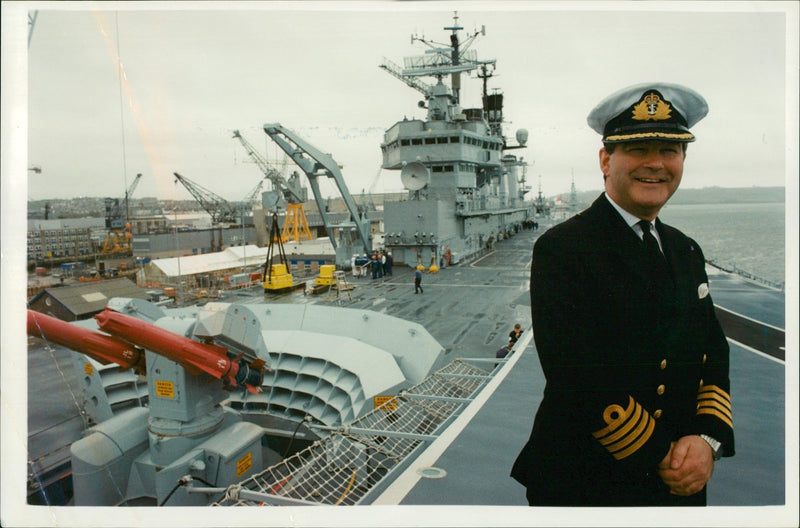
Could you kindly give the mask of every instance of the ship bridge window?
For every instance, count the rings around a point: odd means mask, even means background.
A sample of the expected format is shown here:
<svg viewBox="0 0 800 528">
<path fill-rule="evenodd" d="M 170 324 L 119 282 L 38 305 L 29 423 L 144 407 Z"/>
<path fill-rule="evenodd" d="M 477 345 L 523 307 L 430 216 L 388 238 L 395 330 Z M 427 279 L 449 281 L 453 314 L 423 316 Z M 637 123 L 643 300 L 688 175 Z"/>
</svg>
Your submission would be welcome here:
<svg viewBox="0 0 800 528">
<path fill-rule="evenodd" d="M 459 136 L 452 136 L 449 138 L 451 143 L 459 143 L 460 141 L 460 140 Z"/>
<path fill-rule="evenodd" d="M 425 144 L 435 144 L 435 138 L 425 138 Z"/>
<path fill-rule="evenodd" d="M 407 139 L 402 139 L 400 142 L 401 146 L 409 146 L 410 144 L 409 140 Z"/>
<path fill-rule="evenodd" d="M 444 167 L 444 171 L 447 172 L 452 172 L 453 170 L 453 165 L 447 165 L 445 166 Z"/>
<path fill-rule="evenodd" d="M 435 139 L 437 144 L 442 144 L 447 143 L 447 137 L 439 137 Z"/>
<path fill-rule="evenodd" d="M 432 172 L 437 173 L 439 173 L 443 171 L 443 167 L 438 165 L 434 165 L 433 167 L 432 165 Z"/>
<path fill-rule="evenodd" d="M 420 138 L 415 138 L 411 140 L 412 145 L 421 145 L 422 143 L 422 139 Z"/>
</svg>

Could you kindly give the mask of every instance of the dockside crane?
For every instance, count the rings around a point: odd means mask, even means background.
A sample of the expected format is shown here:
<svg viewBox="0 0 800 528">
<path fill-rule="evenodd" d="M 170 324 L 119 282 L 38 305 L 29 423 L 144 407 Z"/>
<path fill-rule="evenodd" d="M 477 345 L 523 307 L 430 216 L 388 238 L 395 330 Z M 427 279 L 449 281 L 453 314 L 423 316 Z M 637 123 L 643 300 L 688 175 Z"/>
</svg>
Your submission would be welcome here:
<svg viewBox="0 0 800 528">
<path fill-rule="evenodd" d="M 180 182 L 192 195 L 199 204 L 211 217 L 212 225 L 223 223 L 235 223 L 239 218 L 238 208 L 233 204 L 209 190 L 186 177 L 174 171 L 175 183 Z"/>
<path fill-rule="evenodd" d="M 111 254 L 131 251 L 130 242 L 131 236 L 129 218 L 130 199 L 141 178 L 142 174 L 138 173 L 134 180 L 126 192 L 122 200 L 113 198 L 105 198 L 104 202 L 105 208 L 105 226 L 108 231 L 101 250 L 101 254 Z"/>
<path fill-rule="evenodd" d="M 271 181 L 274 189 L 280 191 L 287 203 L 304 203 L 307 199 L 307 193 L 299 184 L 298 179 L 286 180 L 280 172 L 273 168 L 261 154 L 240 134 L 239 130 L 233 130 L 233 138 L 238 139 L 244 148 L 262 172 L 266 178 Z"/>
<path fill-rule="evenodd" d="M 370 236 L 370 226 L 367 218 L 362 218 L 357 206 L 346 185 L 338 164 L 331 155 L 323 152 L 303 139 L 295 133 L 277 123 L 263 125 L 264 131 L 298 166 L 306 175 L 311 186 L 313 194 L 325 227 L 329 234 L 332 235 L 332 226 L 331 221 L 324 205 L 324 200 L 321 194 L 318 179 L 321 175 L 333 179 L 348 210 L 365 253 L 370 254 L 372 250 L 372 242 Z M 330 236 L 331 243 L 336 251 L 337 245 L 334 237 Z M 348 262 L 351 255 L 346 255 Z"/>
<path fill-rule="evenodd" d="M 262 190 L 264 182 L 264 178 L 258 182 L 258 183 L 245 197 L 243 201 L 242 207 L 242 211 L 253 207 L 257 203 L 258 199 L 258 193 Z"/>
<path fill-rule="evenodd" d="M 292 239 L 298 242 L 303 239 L 311 240 L 311 236 L 302 204 L 307 200 L 307 190 L 301 186 L 299 176 L 295 172 L 289 180 L 285 179 L 281 173 L 269 165 L 266 159 L 240 134 L 239 130 L 233 130 L 233 138 L 238 139 L 247 152 L 263 173 L 266 179 L 270 180 L 274 189 L 280 192 L 287 204 L 287 208 L 281 237 L 284 242 Z"/>
<path fill-rule="evenodd" d="M 224 223 L 235 223 L 240 220 L 243 222 L 243 210 L 209 190 L 186 177 L 174 171 L 175 183 L 180 182 L 190 193 L 200 205 L 211 217 L 212 226 L 211 233 L 211 251 L 222 251 L 222 234 L 220 229 L 219 236 L 219 243 L 215 243 L 215 229 L 219 229 L 219 224 Z"/>
</svg>

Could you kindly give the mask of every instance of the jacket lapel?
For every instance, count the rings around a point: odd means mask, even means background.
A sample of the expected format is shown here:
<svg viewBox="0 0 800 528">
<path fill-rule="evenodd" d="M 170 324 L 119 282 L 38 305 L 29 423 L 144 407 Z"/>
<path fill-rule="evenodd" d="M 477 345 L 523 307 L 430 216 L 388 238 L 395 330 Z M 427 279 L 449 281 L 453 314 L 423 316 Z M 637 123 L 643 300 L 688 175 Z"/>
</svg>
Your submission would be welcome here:
<svg viewBox="0 0 800 528">
<path fill-rule="evenodd" d="M 608 201 L 609 200 L 602 194 L 593 204 L 587 212 L 595 216 L 596 220 L 590 224 L 597 227 L 596 238 L 596 243 L 604 245 L 604 249 L 608 252 L 610 258 L 616 261 L 619 266 L 620 273 L 633 277 L 643 285 L 649 284 L 652 280 L 646 260 L 641 241 L 637 235 Z"/>
<path fill-rule="evenodd" d="M 683 305 L 687 302 L 691 302 L 693 298 L 697 295 L 696 288 L 691 274 L 687 270 L 691 270 L 691 264 L 689 252 L 695 249 L 692 247 L 686 247 L 679 238 L 674 235 L 673 230 L 657 219 L 656 224 L 665 254 L 673 279 L 675 286 L 676 297 L 678 304 Z"/>
</svg>

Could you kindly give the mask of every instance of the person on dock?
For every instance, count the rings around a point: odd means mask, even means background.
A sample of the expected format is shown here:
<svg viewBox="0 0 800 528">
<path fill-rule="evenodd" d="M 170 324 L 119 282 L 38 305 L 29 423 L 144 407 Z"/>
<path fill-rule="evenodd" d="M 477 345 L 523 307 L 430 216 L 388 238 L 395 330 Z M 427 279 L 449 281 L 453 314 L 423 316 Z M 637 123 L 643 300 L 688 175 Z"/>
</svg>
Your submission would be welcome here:
<svg viewBox="0 0 800 528">
<path fill-rule="evenodd" d="M 378 269 L 381 263 L 378 261 L 377 252 L 373 252 L 371 256 L 370 264 L 372 276 L 372 279 L 378 279 Z"/>
<path fill-rule="evenodd" d="M 495 352 L 495 359 L 504 359 L 512 350 L 515 342 L 509 341 L 506 345 L 502 347 Z M 495 363 L 494 365 L 495 369 L 499 363 Z"/>
<path fill-rule="evenodd" d="M 512 345 L 516 343 L 522 332 L 520 323 L 516 323 L 513 328 L 509 335 L 509 340 Z"/>
<path fill-rule="evenodd" d="M 566 506 L 705 506 L 706 488 L 716 459 L 735 455 L 729 376 L 729 350 L 710 297 L 703 253 L 695 241 L 657 219 L 659 211 L 677 189 L 682 179 L 687 143 L 696 140 L 690 129 L 709 112 L 705 99 L 694 91 L 677 84 L 658 83 L 630 86 L 606 98 L 588 116 L 589 125 L 603 136 L 599 159 L 606 191 L 586 210 L 545 232 L 534 244 L 530 285 L 534 339 L 546 381 L 543 399 L 536 414 L 529 439 L 513 465 L 511 476 L 525 486 L 529 505 Z"/>
<path fill-rule="evenodd" d="M 384 275 L 388 276 L 392 276 L 392 272 L 393 260 L 391 254 L 392 253 L 388 251 L 384 251 Z"/>
</svg>

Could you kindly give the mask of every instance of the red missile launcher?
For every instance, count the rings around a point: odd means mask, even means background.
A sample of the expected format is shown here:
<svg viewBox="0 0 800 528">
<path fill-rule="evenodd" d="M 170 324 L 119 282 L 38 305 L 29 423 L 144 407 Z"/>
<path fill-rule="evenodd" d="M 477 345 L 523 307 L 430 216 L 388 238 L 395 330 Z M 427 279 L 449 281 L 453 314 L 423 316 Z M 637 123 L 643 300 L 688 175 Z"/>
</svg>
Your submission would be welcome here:
<svg viewBox="0 0 800 528">
<path fill-rule="evenodd" d="M 145 356 L 144 351 L 123 340 L 84 328 L 32 310 L 27 310 L 27 333 L 32 336 L 41 337 L 47 340 L 69 348 L 87 355 L 103 364 L 116 363 L 124 369 L 133 368 L 136 373 L 144 374 L 146 369 Z"/>
</svg>

